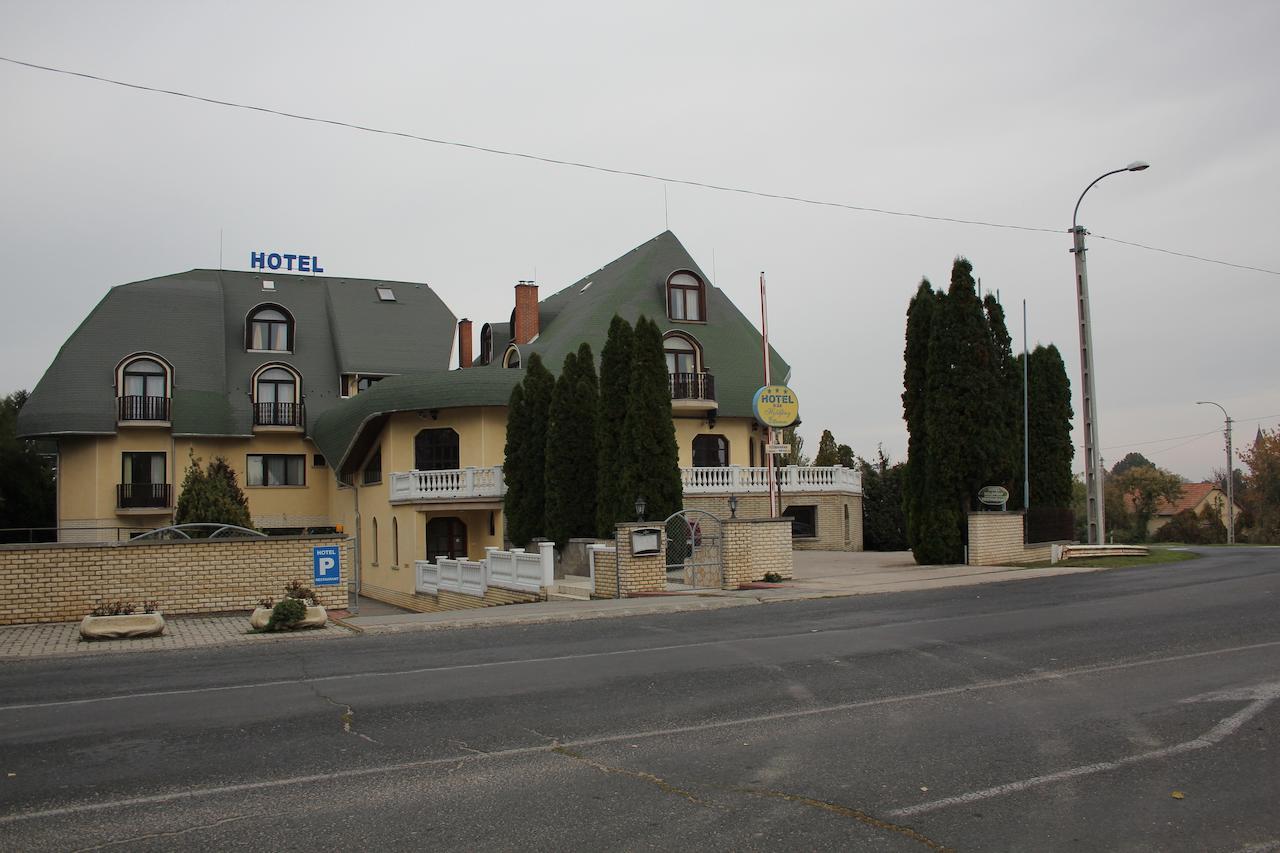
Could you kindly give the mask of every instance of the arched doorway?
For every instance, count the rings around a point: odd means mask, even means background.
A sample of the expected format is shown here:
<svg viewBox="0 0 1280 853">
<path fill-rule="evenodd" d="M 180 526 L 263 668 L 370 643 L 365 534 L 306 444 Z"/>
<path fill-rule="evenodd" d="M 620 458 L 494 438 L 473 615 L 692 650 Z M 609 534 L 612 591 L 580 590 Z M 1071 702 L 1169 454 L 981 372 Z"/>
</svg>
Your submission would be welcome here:
<svg viewBox="0 0 1280 853">
<path fill-rule="evenodd" d="M 426 560 L 433 563 L 438 556 L 448 559 L 465 559 L 468 555 L 466 523 L 456 517 L 437 517 L 429 520 L 426 526 L 425 542 L 426 548 Z"/>
</svg>

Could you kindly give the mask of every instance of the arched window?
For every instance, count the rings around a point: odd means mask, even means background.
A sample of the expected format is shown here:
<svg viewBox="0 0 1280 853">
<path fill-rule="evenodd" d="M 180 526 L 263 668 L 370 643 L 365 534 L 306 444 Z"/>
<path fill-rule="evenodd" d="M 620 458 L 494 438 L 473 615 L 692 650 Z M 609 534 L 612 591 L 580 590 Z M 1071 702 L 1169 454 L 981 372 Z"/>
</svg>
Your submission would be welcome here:
<svg viewBox="0 0 1280 853">
<path fill-rule="evenodd" d="M 695 437 L 693 441 L 693 467 L 727 467 L 730 463 L 728 439 L 724 436 L 719 434 L 703 434 Z"/>
<path fill-rule="evenodd" d="M 171 368 L 157 357 L 148 354 L 127 358 L 118 366 L 117 385 L 119 403 L 118 412 L 120 421 L 169 421 L 169 399 L 171 395 Z"/>
<path fill-rule="evenodd" d="M 691 271 L 677 271 L 667 278 L 667 295 L 668 315 L 671 320 L 682 321 L 702 321 L 706 320 L 705 301 L 705 287 L 701 279 Z"/>
<path fill-rule="evenodd" d="M 292 352 L 294 339 L 294 320 L 285 309 L 277 305 L 263 305 L 256 308 L 249 314 L 246 324 L 246 350 L 285 352 Z"/>
<path fill-rule="evenodd" d="M 391 528 L 392 539 L 393 567 L 398 567 L 399 563 L 398 525 L 398 520 L 393 516 L 392 523 L 392 530 Z"/>
<path fill-rule="evenodd" d="M 414 468 L 421 471 L 434 470 L 455 470 L 460 468 L 459 441 L 458 433 L 450 428 L 422 429 L 415 438 L 414 447 Z"/>
<path fill-rule="evenodd" d="M 492 361 L 493 347 L 493 334 L 491 325 L 487 323 L 481 328 L 480 343 L 480 364 L 487 365 Z"/>
<path fill-rule="evenodd" d="M 268 365 L 258 371 L 254 379 L 254 425 L 285 426 L 303 426 L 303 408 L 300 402 L 300 381 L 298 375 L 291 369 L 281 365 Z"/>
<path fill-rule="evenodd" d="M 507 368 L 519 368 L 521 365 L 521 356 L 518 348 L 513 345 L 506 350 L 503 361 L 503 366 Z"/>
<path fill-rule="evenodd" d="M 450 559 L 466 558 L 468 554 L 467 545 L 467 529 L 465 523 L 457 517 L 440 517 L 429 520 L 426 526 L 426 561 L 434 562 L 438 556 Z"/>
<path fill-rule="evenodd" d="M 377 565 L 379 561 L 378 528 L 378 523 L 375 516 L 371 521 L 372 564 Z"/>
<path fill-rule="evenodd" d="M 699 373 L 699 353 L 697 345 L 687 336 L 677 333 L 669 333 L 664 339 L 664 351 L 669 375 Z"/>
</svg>

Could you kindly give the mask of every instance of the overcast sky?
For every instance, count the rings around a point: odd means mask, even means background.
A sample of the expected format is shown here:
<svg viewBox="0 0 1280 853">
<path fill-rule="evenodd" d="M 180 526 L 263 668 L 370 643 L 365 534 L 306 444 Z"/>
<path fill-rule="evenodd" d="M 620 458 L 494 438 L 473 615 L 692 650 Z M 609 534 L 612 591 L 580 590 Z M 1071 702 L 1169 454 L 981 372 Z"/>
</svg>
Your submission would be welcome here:
<svg viewBox="0 0 1280 853">
<path fill-rule="evenodd" d="M 427 136 L 677 178 L 906 212 L 1055 229 L 1048 233 L 935 222 L 669 185 L 660 183 L 324 126 L 133 90 L 0 63 L 0 249 L 6 310 L 0 324 L 0 392 L 34 386 L 64 340 L 112 285 L 218 263 L 245 270 L 252 249 L 317 254 L 329 275 L 428 281 L 458 316 L 505 321 L 516 280 L 536 277 L 547 295 L 670 227 L 747 316 L 759 323 L 757 273 L 768 273 L 771 340 L 792 366 L 810 452 L 824 427 L 862 455 L 906 453 L 900 400 L 905 306 L 923 275 L 945 287 L 954 256 L 968 256 L 985 289 L 998 290 L 1020 346 L 1022 300 L 1028 303 L 1030 344 L 1054 342 L 1063 351 L 1079 412 L 1079 356 L 1069 229 L 1076 197 L 1098 174 L 1144 158 L 1152 169 L 1110 177 L 1087 194 L 1079 220 L 1095 234 L 1277 270 L 1276 208 L 1280 199 L 1279 6 L 1276 2 L 674 3 L 0 3 L 0 55 L 138 83 Z M 1217 400 L 1238 420 L 1237 445 L 1280 422 L 1276 322 L 1280 314 L 1280 277 L 1146 251 L 1092 237 L 1089 256 L 1102 446 L 1109 465 L 1132 449 L 1193 480 L 1224 464 L 1220 411 L 1195 400 Z"/>
</svg>

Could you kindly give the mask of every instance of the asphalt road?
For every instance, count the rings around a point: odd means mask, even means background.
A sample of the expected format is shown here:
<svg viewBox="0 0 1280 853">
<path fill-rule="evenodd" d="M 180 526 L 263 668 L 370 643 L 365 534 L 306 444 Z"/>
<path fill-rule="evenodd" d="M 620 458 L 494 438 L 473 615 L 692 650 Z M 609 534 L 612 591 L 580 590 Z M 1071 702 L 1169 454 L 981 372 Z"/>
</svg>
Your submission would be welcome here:
<svg viewBox="0 0 1280 853">
<path fill-rule="evenodd" d="M 1280 851 L 1280 550 L 1238 549 L 1179 564 L 943 590 L 778 604 L 705 612 L 531 626 L 367 636 L 342 640 L 7 663 L 0 672 L 0 849 L 403 849 L 1011 850 Z"/>
</svg>

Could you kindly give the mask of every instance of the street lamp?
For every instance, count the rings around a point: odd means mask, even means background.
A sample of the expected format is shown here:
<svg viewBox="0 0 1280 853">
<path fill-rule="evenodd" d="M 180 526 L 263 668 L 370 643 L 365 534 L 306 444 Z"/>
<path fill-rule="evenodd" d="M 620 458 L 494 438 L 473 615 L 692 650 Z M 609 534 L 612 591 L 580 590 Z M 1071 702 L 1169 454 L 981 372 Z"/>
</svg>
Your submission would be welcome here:
<svg viewBox="0 0 1280 853">
<path fill-rule="evenodd" d="M 1078 210 L 1085 195 L 1095 185 L 1108 176 L 1128 171 L 1138 172 L 1150 167 L 1145 161 L 1134 161 L 1125 167 L 1104 173 L 1089 184 L 1081 194 L 1074 209 L 1072 230 L 1074 244 L 1071 251 L 1075 256 L 1076 283 L 1078 308 L 1083 396 L 1086 492 L 1089 544 L 1105 544 L 1105 526 L 1103 481 L 1098 430 L 1086 263 L 1085 258 L 1085 239 L 1086 229 L 1078 224 Z"/>
<path fill-rule="evenodd" d="M 1234 475 L 1233 466 L 1231 429 L 1232 421 L 1225 409 L 1221 404 L 1211 401 L 1197 401 L 1197 405 L 1209 404 L 1217 406 L 1223 412 L 1225 420 L 1225 435 L 1227 462 L 1227 484 L 1228 516 L 1227 543 L 1230 545 L 1234 544 L 1234 511 L 1233 488 Z"/>
</svg>

